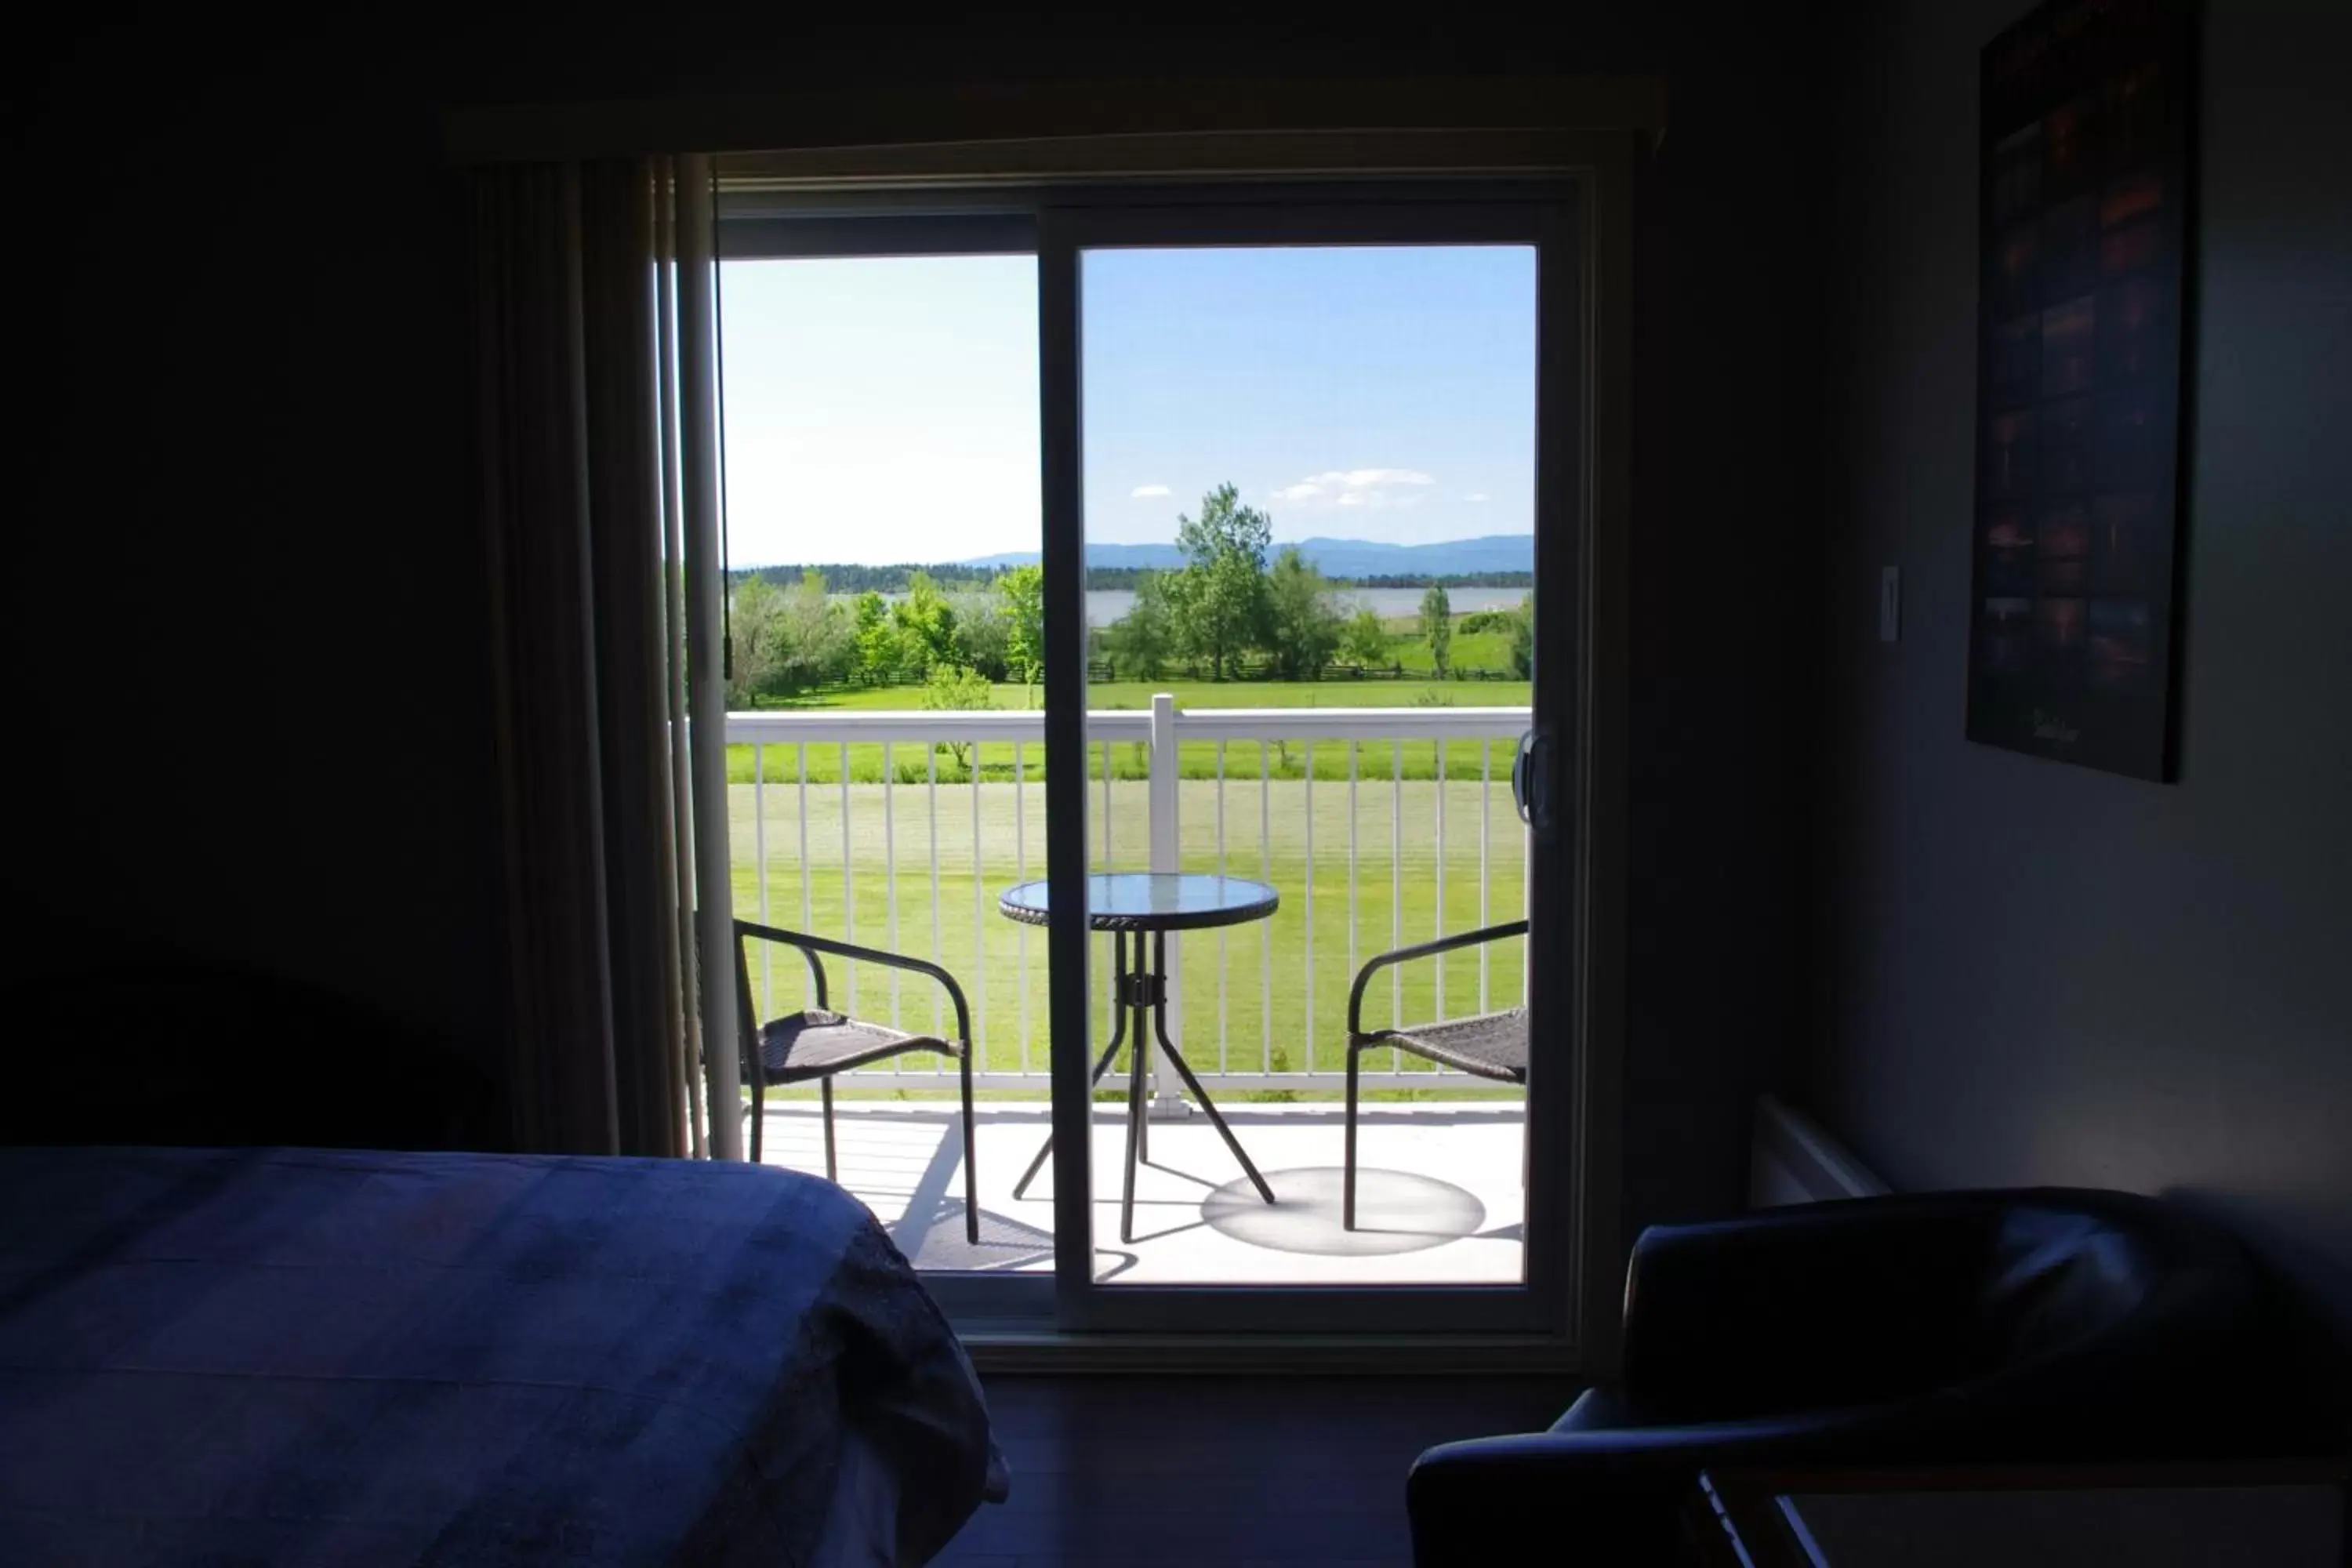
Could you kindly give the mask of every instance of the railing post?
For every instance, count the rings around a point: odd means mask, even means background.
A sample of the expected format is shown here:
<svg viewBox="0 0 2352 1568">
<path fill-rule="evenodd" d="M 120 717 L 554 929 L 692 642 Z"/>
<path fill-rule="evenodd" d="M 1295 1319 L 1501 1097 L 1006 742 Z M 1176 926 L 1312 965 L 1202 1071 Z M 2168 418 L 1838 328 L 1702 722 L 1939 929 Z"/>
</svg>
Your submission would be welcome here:
<svg viewBox="0 0 2352 1568">
<path fill-rule="evenodd" d="M 1171 873 L 1181 868 L 1178 800 L 1178 748 L 1173 695 L 1162 692 L 1154 695 L 1150 711 L 1149 797 L 1150 870 Z M 1180 1080 L 1163 1051 L 1153 1053 L 1153 1099 L 1149 1113 L 1156 1119 L 1181 1119 L 1189 1113 Z M 1167 938 L 1168 968 L 1167 1026 L 1171 1038 L 1184 1044 L 1180 936 L 1171 932 Z"/>
</svg>

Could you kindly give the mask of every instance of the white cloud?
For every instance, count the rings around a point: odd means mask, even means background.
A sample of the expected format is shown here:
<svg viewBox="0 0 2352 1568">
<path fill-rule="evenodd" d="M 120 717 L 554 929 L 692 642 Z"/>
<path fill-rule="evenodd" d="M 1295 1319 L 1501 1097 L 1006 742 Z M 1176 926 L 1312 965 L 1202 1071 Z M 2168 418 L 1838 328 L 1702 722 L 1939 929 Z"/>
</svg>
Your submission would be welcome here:
<svg viewBox="0 0 2352 1568">
<path fill-rule="evenodd" d="M 1482 503 L 1486 501 L 1489 498 L 1486 492 L 1467 492 L 1463 497 L 1464 501 L 1470 503 Z"/>
<path fill-rule="evenodd" d="M 1422 470 L 1396 468 L 1369 468 L 1346 470 L 1328 470 L 1307 476 L 1294 483 L 1275 489 L 1271 493 L 1276 500 L 1305 504 L 1311 509 L 1325 506 L 1378 508 L 1412 505 L 1420 499 L 1410 489 L 1434 484 L 1434 477 Z"/>
<path fill-rule="evenodd" d="M 1138 486 L 1130 491 L 1130 499 L 1143 499 L 1162 498 L 1170 496 L 1171 492 L 1168 485 L 1153 483 Z"/>
<path fill-rule="evenodd" d="M 1314 477 L 1314 481 L 1348 489 L 1363 489 L 1399 485 L 1425 486 L 1434 482 L 1433 475 L 1414 469 L 1377 468 L 1327 472 Z"/>
</svg>

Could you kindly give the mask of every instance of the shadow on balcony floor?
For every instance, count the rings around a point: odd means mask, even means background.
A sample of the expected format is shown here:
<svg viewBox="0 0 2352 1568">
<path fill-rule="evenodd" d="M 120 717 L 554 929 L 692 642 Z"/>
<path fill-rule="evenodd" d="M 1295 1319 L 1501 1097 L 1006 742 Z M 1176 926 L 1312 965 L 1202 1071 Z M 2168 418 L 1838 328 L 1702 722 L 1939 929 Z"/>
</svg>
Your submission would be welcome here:
<svg viewBox="0 0 2352 1568">
<path fill-rule="evenodd" d="M 1488 1100 L 1378 1105 L 1362 1113 L 1358 1230 L 1340 1226 L 1342 1121 L 1338 1106 L 1230 1106 L 1226 1119 L 1276 1190 L 1276 1204 L 1264 1205 L 1202 1115 L 1150 1127 L 1151 1163 L 1138 1168 L 1135 1243 L 1118 1242 L 1124 1129 L 1116 1107 L 1099 1107 L 1093 1146 L 1098 1268 L 1102 1278 L 1141 1283 L 1496 1283 L 1520 1279 L 1524 1112 L 1518 1104 Z M 952 1105 L 843 1102 L 836 1115 L 842 1184 L 871 1206 L 919 1268 L 1041 1271 L 1052 1268 L 1053 1177 L 1051 1167 L 1016 1201 L 1011 1189 L 1045 1135 L 1049 1116 L 1045 1104 L 984 1104 L 978 1114 L 981 1242 L 964 1241 L 961 1145 Z M 819 1173 L 824 1170 L 822 1123 L 814 1104 L 771 1105 L 764 1135 L 767 1163 Z"/>
</svg>

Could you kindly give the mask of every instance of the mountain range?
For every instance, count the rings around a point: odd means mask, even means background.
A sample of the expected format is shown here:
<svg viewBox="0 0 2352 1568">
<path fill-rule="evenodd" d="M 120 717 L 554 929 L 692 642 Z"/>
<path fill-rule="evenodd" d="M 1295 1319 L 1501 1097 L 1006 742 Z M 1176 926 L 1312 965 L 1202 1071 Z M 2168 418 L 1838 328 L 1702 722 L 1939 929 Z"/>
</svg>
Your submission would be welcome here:
<svg viewBox="0 0 2352 1568">
<path fill-rule="evenodd" d="M 1493 573 L 1528 572 L 1533 570 L 1532 535 L 1492 535 L 1417 545 L 1317 537 L 1296 542 L 1303 555 L 1327 576 L 1349 579 L 1383 575 L 1477 575 Z M 1173 543 L 1131 544 L 1104 542 L 1087 546 L 1087 563 L 1090 568 L 1170 569 L 1182 566 L 1183 556 Z M 964 566 L 996 568 L 1035 563 L 1038 552 L 998 553 L 957 563 Z"/>
</svg>

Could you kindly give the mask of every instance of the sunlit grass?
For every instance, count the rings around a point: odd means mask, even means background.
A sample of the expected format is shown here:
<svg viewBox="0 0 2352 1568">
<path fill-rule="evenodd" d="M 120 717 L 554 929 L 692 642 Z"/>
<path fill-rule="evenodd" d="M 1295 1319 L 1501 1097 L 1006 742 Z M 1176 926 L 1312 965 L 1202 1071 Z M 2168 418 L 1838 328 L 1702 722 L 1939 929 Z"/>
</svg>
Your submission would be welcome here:
<svg viewBox="0 0 2352 1568">
<path fill-rule="evenodd" d="M 1412 679 L 1400 681 L 1096 683 L 1088 691 L 1088 708 L 1096 710 L 1144 710 L 1157 692 L 1171 692 L 1180 709 L 1526 707 L 1531 690 L 1527 681 Z M 806 745 L 769 745 L 762 759 L 747 744 L 729 747 L 730 782 L 799 782 L 803 768 L 810 784 L 838 783 L 845 768 L 851 782 L 880 784 L 887 775 L 907 784 L 966 782 L 973 766 L 984 781 L 1013 782 L 1016 775 L 1015 746 L 1006 742 L 969 747 L 962 764 L 946 746 L 830 742 Z M 1407 742 L 1399 759 L 1374 725 L 1355 750 L 1358 776 L 1389 776 L 1400 766 L 1407 779 L 1435 780 L 1438 748 L 1431 742 Z M 920 687 L 851 688 L 812 695 L 778 710 L 794 712 L 919 710 Z M 1295 741 L 1261 749 L 1256 742 L 1228 744 L 1223 762 L 1227 777 L 1304 779 L 1309 749 Z M 1509 735 L 1498 731 L 1491 744 L 1474 738 L 1447 742 L 1444 765 L 1449 777 L 1475 776 L 1484 766 L 1508 768 Z M 1149 752 L 1138 742 L 1113 742 L 1107 749 L 1113 778 L 1140 780 L 1149 776 Z M 1219 760 L 1214 742 L 1188 742 L 1180 746 L 1180 776 L 1213 779 Z M 1318 781 L 1344 782 L 1350 765 L 1347 742 L 1319 742 L 1311 750 Z M 1038 689 L 1000 684 L 994 690 L 999 710 L 1035 710 L 1043 699 Z M 1021 748 L 1019 775 L 1033 784 L 1043 777 L 1044 747 L 1032 742 Z M 1094 744 L 1086 758 L 1089 778 L 1101 778 L 1107 748 Z"/>
<path fill-rule="evenodd" d="M 1385 949 L 1517 916 L 1524 904 L 1525 840 L 1504 779 L 1508 744 L 1494 744 L 1492 779 L 1481 781 L 1475 742 L 1466 771 L 1449 761 L 1447 783 L 1436 784 L 1433 742 L 1405 743 L 1423 760 L 1402 780 L 1360 764 L 1356 789 L 1327 774 L 1318 744 L 1315 778 L 1236 776 L 1229 747 L 1227 783 L 1189 777 L 1178 786 L 1182 867 L 1267 879 L 1281 893 L 1281 910 L 1268 921 L 1181 939 L 1181 1044 L 1197 1069 L 1331 1071 L 1338 1090 L 1348 992 L 1357 964 Z M 778 773 L 772 746 L 765 785 L 730 788 L 735 910 L 740 916 L 936 960 L 958 976 L 975 1011 L 984 1065 L 996 1069 L 1045 1070 L 1046 933 L 1003 919 L 995 900 L 1013 881 L 1044 876 L 1045 791 L 995 781 L 879 784 Z M 1456 1016 L 1515 1003 L 1522 993 L 1522 943 L 1517 940 L 1391 970 L 1367 993 L 1366 1026 L 1437 1016 Z M 919 1030 L 951 1026 L 953 1014 L 930 981 L 873 965 L 828 964 L 833 1005 Z M 1142 869 L 1150 864 L 1147 787 L 1139 778 L 1089 788 L 1088 857 L 1095 868 Z M 807 1005 L 805 969 L 793 952 L 761 944 L 752 973 L 763 1017 Z M 1094 961 L 1096 1038 L 1107 1040 L 1110 938 L 1097 938 Z M 952 1085 L 936 1058 L 903 1058 L 908 1092 Z M 1448 1076 L 1447 1093 L 1472 1086 Z"/>
</svg>

